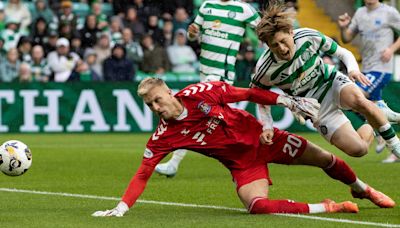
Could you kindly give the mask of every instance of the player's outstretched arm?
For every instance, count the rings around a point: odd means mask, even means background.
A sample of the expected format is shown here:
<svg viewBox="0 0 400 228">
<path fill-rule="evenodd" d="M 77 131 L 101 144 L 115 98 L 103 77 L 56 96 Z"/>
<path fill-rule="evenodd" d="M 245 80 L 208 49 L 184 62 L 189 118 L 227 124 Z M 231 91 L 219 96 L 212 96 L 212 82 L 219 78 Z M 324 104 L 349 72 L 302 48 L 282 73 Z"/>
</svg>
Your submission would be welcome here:
<svg viewBox="0 0 400 228">
<path fill-rule="evenodd" d="M 312 98 L 299 97 L 295 97 L 284 95 L 280 95 L 277 100 L 277 104 L 283 105 L 284 106 L 291 110 L 293 114 L 297 121 L 304 125 L 305 123 L 305 118 L 310 118 L 314 122 L 317 118 L 318 120 L 318 115 L 320 107 L 320 105 L 316 99 Z"/>
<path fill-rule="evenodd" d="M 226 93 L 223 94 L 223 98 L 226 103 L 230 103 L 242 101 L 246 100 L 262 105 L 279 105 L 284 106 L 290 109 L 294 114 L 296 118 L 301 122 L 305 122 L 304 116 L 313 119 L 317 119 L 320 105 L 316 99 L 310 98 L 293 97 L 282 94 L 281 95 L 271 91 L 258 88 L 242 88 L 226 85 L 225 84 L 225 89 Z"/>
<path fill-rule="evenodd" d="M 154 167 L 149 166 L 142 163 L 135 175 L 130 182 L 121 200 L 115 208 L 109 210 L 99 211 L 94 212 L 91 216 L 98 217 L 122 217 L 136 201 L 145 189 L 148 180 L 151 176 L 154 169 Z"/>
</svg>

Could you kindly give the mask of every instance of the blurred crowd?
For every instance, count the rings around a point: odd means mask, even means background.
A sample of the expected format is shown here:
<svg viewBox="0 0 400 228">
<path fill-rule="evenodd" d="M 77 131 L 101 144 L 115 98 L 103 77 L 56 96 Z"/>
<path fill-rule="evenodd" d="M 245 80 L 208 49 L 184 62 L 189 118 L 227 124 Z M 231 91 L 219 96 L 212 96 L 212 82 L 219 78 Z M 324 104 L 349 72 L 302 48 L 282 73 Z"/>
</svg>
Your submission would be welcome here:
<svg viewBox="0 0 400 228">
<path fill-rule="evenodd" d="M 9 0 L 0 2 L 0 82 L 44 82 L 53 81 L 57 82 L 76 81 L 132 81 L 139 72 L 162 75 L 166 73 L 183 74 L 193 74 L 198 73 L 200 47 L 198 42 L 189 42 L 186 37 L 186 30 L 196 15 L 199 7 L 203 0 L 149 0 L 71 1 L 35 0 L 31 1 Z M 263 48 L 256 36 L 254 31 L 249 31 L 238 55 L 237 66 L 237 80 L 249 80 L 256 63 L 257 53 L 261 53 Z M 258 1 L 247 1 L 259 10 Z"/>
</svg>

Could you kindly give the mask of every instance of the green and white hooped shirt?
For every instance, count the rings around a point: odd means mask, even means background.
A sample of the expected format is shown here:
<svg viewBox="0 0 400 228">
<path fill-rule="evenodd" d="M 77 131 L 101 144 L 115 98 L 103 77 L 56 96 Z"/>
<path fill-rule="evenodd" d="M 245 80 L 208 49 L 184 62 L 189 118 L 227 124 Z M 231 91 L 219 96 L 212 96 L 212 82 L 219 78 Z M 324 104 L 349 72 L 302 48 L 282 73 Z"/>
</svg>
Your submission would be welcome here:
<svg viewBox="0 0 400 228">
<path fill-rule="evenodd" d="M 204 2 L 203 2 L 195 19 L 194 23 L 198 25 L 200 29 L 201 52 L 200 57 L 200 74 L 205 76 L 210 75 L 217 75 L 226 80 L 234 82 L 235 77 L 235 67 L 236 57 L 241 43 L 245 34 L 246 24 L 254 28 L 260 22 L 260 16 L 253 7 L 246 3 L 239 1 L 213 1 L 209 0 Z"/>
</svg>

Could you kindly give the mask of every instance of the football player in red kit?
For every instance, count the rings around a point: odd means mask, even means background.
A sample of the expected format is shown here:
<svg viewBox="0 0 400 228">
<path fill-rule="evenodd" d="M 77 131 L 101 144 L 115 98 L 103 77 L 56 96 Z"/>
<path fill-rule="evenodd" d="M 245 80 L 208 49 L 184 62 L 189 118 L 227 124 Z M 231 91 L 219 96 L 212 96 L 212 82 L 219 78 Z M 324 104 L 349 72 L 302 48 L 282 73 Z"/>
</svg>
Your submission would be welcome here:
<svg viewBox="0 0 400 228">
<path fill-rule="evenodd" d="M 235 183 L 238 196 L 250 213 L 257 214 L 280 213 L 323 213 L 344 212 L 357 213 L 358 209 L 357 205 L 349 201 L 339 203 L 329 200 L 314 204 L 296 202 L 289 200 L 274 200 L 268 198 L 268 187 L 271 182 L 269 178 L 268 163 L 274 163 L 292 165 L 308 165 L 322 168 L 330 177 L 350 186 L 353 197 L 362 198 L 367 198 L 380 207 L 394 207 L 395 202 L 387 196 L 369 186 L 356 177 L 355 173 L 343 160 L 311 143 L 300 136 L 276 129 L 273 139 L 259 139 L 262 132 L 262 124 L 254 117 L 245 111 L 232 108 L 227 104 L 244 100 L 267 105 L 282 105 L 288 108 L 297 115 L 316 118 L 319 106 L 314 99 L 291 97 L 256 88 L 240 88 L 229 85 L 223 82 L 208 82 L 191 85 L 174 95 L 162 79 L 146 78 L 138 85 L 138 93 L 153 112 L 160 116 L 160 121 L 158 127 L 147 143 L 142 162 L 137 172 L 130 182 L 119 204 L 114 209 L 94 212 L 92 216 L 123 216 L 136 201 L 143 191 L 156 165 L 170 152 L 180 148 L 191 150 L 216 159 L 229 169 Z"/>
</svg>

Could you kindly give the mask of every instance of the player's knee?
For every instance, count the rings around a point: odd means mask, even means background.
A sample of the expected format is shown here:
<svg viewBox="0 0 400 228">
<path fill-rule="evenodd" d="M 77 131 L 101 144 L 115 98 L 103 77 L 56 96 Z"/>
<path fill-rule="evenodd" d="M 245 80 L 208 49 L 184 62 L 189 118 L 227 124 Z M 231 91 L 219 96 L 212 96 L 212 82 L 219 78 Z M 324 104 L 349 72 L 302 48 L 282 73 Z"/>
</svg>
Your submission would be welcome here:
<svg viewBox="0 0 400 228">
<path fill-rule="evenodd" d="M 270 204 L 268 199 L 260 197 L 258 197 L 253 199 L 248 210 L 251 214 L 267 214 L 274 213 L 273 206 L 274 205 Z"/>
<path fill-rule="evenodd" d="M 354 144 L 346 149 L 345 151 L 349 156 L 356 157 L 361 157 L 367 154 L 368 152 L 368 145 L 366 145 L 366 143 L 361 142 L 357 144 Z"/>
</svg>

